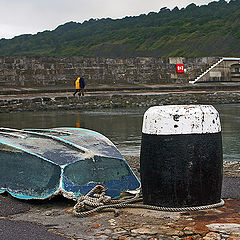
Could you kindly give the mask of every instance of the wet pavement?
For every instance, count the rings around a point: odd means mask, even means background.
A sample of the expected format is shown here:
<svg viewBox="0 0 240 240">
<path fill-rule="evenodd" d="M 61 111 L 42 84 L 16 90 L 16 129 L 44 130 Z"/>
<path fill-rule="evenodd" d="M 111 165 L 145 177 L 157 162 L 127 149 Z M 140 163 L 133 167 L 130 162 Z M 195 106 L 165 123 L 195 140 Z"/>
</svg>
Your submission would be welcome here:
<svg viewBox="0 0 240 240">
<path fill-rule="evenodd" d="M 226 199 L 227 198 L 239 199 L 240 201 L 240 178 L 238 177 L 230 177 L 224 176 L 223 180 L 222 193 L 222 197 Z"/>
<path fill-rule="evenodd" d="M 114 217 L 113 213 L 109 212 L 95 214 L 85 218 L 80 218 L 74 217 L 71 213 L 72 206 L 60 199 L 56 200 L 52 199 L 44 204 L 37 204 L 31 205 L 30 210 L 23 212 L 14 214 L 0 219 L 0 239 L 80 239 L 175 239 L 222 239 L 235 240 L 240 239 L 240 200 L 226 199 L 224 207 L 200 211 L 179 213 L 173 213 L 139 209 L 121 209 L 118 217 Z M 216 238 L 205 238 L 210 233 L 215 234 Z M 10 196 L 5 196 L 8 201 L 12 201 Z"/>
<path fill-rule="evenodd" d="M 170 93 L 188 92 L 189 93 L 214 92 L 218 91 L 219 92 L 240 92 L 240 83 L 222 82 L 217 83 L 213 83 L 185 84 L 157 84 L 153 85 L 145 84 L 120 85 L 116 84 L 110 85 L 87 85 L 85 92 L 85 96 L 98 96 L 121 95 L 162 95 Z M 72 96 L 75 90 L 71 87 L 61 87 L 43 88 L 31 87 L 26 88 L 22 87 L 15 88 L 11 87 L 0 87 L 0 99 L 7 99 L 24 98 L 24 99 L 37 97 L 41 97 Z"/>
<path fill-rule="evenodd" d="M 70 238 L 68 238 L 62 237 L 55 234 L 49 231 L 48 232 L 48 228 L 41 226 L 36 225 L 38 224 L 22 221 L 15 221 L 3 219 L 0 219 L 0 239 L 7 240 L 35 240 L 47 240 L 45 239 L 52 240 L 65 240 Z"/>
</svg>

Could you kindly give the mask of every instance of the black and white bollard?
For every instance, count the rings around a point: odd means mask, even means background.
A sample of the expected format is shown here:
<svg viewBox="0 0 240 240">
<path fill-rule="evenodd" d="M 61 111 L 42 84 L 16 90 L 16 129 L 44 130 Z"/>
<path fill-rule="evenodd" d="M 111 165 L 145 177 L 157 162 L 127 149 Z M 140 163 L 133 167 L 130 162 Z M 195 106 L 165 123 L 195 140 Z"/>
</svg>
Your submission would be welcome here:
<svg viewBox="0 0 240 240">
<path fill-rule="evenodd" d="M 144 115 L 142 131 L 142 137 L 140 161 L 140 170 L 144 204 L 166 207 L 182 207 L 199 206 L 219 203 L 221 199 L 222 173 L 223 166 L 221 128 L 219 115 L 213 106 L 207 105 L 170 105 L 166 106 L 157 106 L 149 108 Z"/>
</svg>

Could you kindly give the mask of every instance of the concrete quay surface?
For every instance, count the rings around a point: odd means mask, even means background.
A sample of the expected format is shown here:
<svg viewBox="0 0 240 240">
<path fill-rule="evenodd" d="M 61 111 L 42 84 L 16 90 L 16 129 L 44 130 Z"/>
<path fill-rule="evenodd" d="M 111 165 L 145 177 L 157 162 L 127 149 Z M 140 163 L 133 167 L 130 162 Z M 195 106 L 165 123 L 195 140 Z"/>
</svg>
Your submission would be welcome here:
<svg viewBox="0 0 240 240">
<path fill-rule="evenodd" d="M 132 240 L 136 239 L 167 240 L 169 239 L 198 240 L 240 240 L 240 162 L 228 163 L 224 162 L 224 177 L 223 182 L 222 197 L 225 201 L 225 205 L 219 208 L 189 212 L 168 212 L 139 209 L 136 208 L 132 209 L 128 208 L 119 210 L 119 216 L 116 218 L 112 212 L 96 213 L 84 218 L 80 218 L 73 216 L 71 212 L 75 202 L 64 198 L 59 195 L 50 200 L 40 201 L 22 201 L 13 198 L 7 194 L 0 195 L 0 239 L 23 240 L 38 239 L 42 240 L 83 239 L 99 239 Z M 139 157 L 134 157 L 126 156 L 126 159 L 137 176 L 139 177 Z"/>
<path fill-rule="evenodd" d="M 225 201 L 225 205 L 219 208 L 190 212 L 167 212 L 139 209 L 121 209 L 117 218 L 112 212 L 99 213 L 83 218 L 78 218 L 70 214 L 75 203 L 58 195 L 51 200 L 41 201 L 22 201 L 13 198 L 7 194 L 0 195 L 0 240 L 30 240 L 97 239 L 113 239 L 117 240 L 144 239 L 158 240 L 162 239 L 205 240 L 240 240 L 240 163 L 225 163 L 222 193 L 222 197 Z M 223 83 L 219 84 L 200 85 L 196 87 L 187 86 L 139 86 L 130 88 L 129 86 L 103 86 L 96 88 L 86 88 L 86 95 L 82 98 L 72 97 L 73 89 L 8 89 L 0 89 L 0 105 L 7 108 L 1 112 L 26 111 L 45 109 L 50 110 L 76 108 L 80 109 L 89 106 L 89 101 L 94 99 L 94 105 L 89 107 L 116 107 L 149 106 L 159 104 L 181 104 L 222 102 L 231 103 L 240 103 L 240 84 L 231 84 Z M 139 157 L 125 157 L 135 173 L 139 178 Z M 31 100 L 30 104 L 23 106 L 20 101 Z M 45 104 L 44 98 L 48 99 L 51 104 Z"/>
<path fill-rule="evenodd" d="M 121 93 L 127 92 L 126 93 L 156 92 L 177 92 L 194 91 L 192 92 L 201 91 L 240 91 L 240 82 L 214 82 L 212 83 L 208 83 L 186 84 L 143 84 L 121 85 L 117 84 L 103 85 L 104 84 L 98 85 L 86 85 L 85 91 L 91 95 L 94 93 L 106 93 L 111 92 L 116 93 L 120 92 Z M 61 86 L 45 87 L 47 88 L 41 87 L 6 87 L 2 86 L 4 87 L 0 87 L 0 96 L 4 95 L 7 96 L 31 95 L 54 94 L 52 95 L 70 93 L 75 91 L 74 87 L 65 87 Z"/>
<path fill-rule="evenodd" d="M 63 88 L 43 89 L 25 89 L 21 88 L 15 89 L 4 88 L 0 89 L 0 113 L 5 113 L 21 111 L 71 110 L 110 108 L 125 108 L 148 107 L 159 105 L 174 104 L 212 104 L 235 103 L 240 103 L 240 83 L 219 83 L 209 84 L 208 85 L 204 84 L 192 85 L 152 85 L 146 86 L 142 85 L 130 86 L 106 86 L 102 85 L 94 88 L 87 86 L 84 97 L 73 96 L 74 89 Z"/>
</svg>

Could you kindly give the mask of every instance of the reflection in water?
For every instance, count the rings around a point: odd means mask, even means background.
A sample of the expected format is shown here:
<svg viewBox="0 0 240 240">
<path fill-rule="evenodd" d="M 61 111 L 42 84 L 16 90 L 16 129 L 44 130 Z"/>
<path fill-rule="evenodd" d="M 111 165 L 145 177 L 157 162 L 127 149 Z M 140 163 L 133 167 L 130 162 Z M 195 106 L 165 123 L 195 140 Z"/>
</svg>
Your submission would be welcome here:
<svg viewBox="0 0 240 240">
<path fill-rule="evenodd" d="M 119 149 L 124 155 L 135 155 L 139 154 L 140 149 L 141 137 L 141 133 L 142 117 L 146 109 L 125 110 L 127 109 L 122 110 L 120 109 L 118 110 L 114 110 L 92 111 L 78 113 L 81 115 L 81 127 L 91 129 L 99 132 L 108 137 Z"/>
<path fill-rule="evenodd" d="M 75 114 L 76 119 L 76 123 L 75 127 L 77 128 L 81 128 L 80 115 L 77 111 Z"/>
<path fill-rule="evenodd" d="M 118 148 L 123 155 L 139 155 L 140 150 L 142 119 L 144 112 L 148 109 L 139 108 L 137 109 L 109 109 L 89 111 L 64 111 L 34 112 L 29 112 L 4 114 L 0 114 L 0 126 L 4 127 L 19 128 L 49 128 L 66 126 L 69 127 L 78 127 L 90 129 L 97 131 L 109 138 Z M 223 142 L 224 160 L 240 161 L 240 104 L 227 104 L 223 105 L 215 105 L 220 114 L 222 128 Z"/>
</svg>

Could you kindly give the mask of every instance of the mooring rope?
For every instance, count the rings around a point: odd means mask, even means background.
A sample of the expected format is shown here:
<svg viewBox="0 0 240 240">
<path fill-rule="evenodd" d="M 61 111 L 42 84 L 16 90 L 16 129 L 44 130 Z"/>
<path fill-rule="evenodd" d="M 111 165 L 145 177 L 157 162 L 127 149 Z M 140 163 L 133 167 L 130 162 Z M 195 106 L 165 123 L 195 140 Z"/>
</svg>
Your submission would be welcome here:
<svg viewBox="0 0 240 240">
<path fill-rule="evenodd" d="M 143 201 L 143 199 L 137 195 L 130 199 L 124 200 L 126 199 L 120 200 L 112 200 L 110 196 L 105 195 L 107 189 L 100 185 L 96 185 L 90 192 L 78 199 L 78 201 L 73 210 L 73 214 L 78 217 L 85 217 L 94 213 L 99 212 L 107 211 L 111 211 L 115 212 L 116 217 L 118 214 L 117 209 L 124 208 L 140 208 L 144 209 L 162 211 L 171 212 L 175 212 L 196 211 L 203 210 L 220 207 L 224 205 L 224 201 L 222 200 L 218 203 L 207 205 L 202 206 L 184 207 L 180 208 L 164 207 L 148 205 L 140 204 L 132 204 L 134 203 Z M 94 195 L 95 190 L 98 192 Z M 90 196 L 93 194 L 93 197 Z"/>
</svg>

